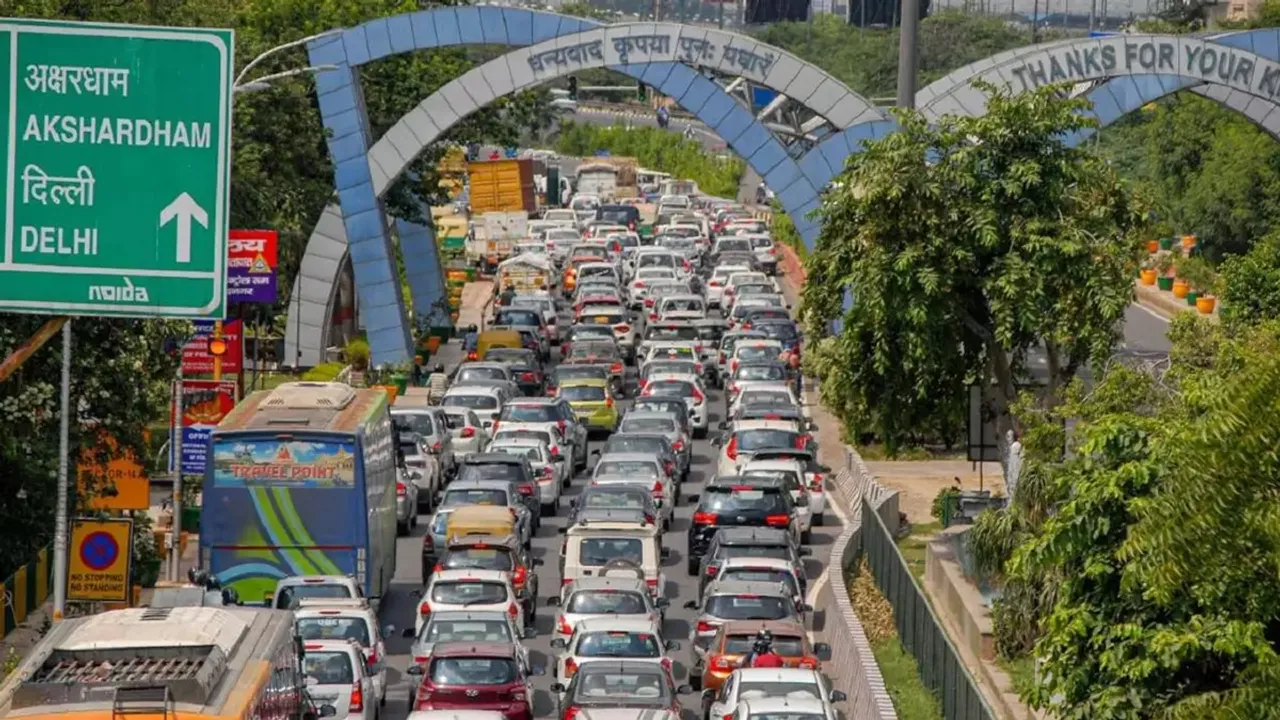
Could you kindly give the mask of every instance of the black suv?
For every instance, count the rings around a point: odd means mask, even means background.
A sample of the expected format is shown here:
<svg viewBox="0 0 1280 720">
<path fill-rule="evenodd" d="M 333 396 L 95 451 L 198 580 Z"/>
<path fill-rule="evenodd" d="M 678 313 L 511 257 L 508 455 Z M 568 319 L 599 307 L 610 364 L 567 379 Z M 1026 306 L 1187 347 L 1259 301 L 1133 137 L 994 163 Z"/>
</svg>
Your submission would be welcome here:
<svg viewBox="0 0 1280 720">
<path fill-rule="evenodd" d="M 780 484 L 764 482 L 760 477 L 722 476 L 715 478 L 708 483 L 699 497 L 688 533 L 688 548 L 687 571 L 690 576 L 698 575 L 701 557 L 706 555 L 718 530 L 728 527 L 775 527 L 791 535 L 794 512 L 792 499 Z"/>
</svg>

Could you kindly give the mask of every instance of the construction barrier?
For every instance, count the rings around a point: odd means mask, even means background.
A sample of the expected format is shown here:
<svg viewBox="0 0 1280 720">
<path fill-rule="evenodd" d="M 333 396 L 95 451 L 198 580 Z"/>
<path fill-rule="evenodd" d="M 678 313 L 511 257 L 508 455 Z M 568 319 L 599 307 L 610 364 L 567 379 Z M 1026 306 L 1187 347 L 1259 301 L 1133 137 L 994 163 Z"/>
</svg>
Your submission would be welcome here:
<svg viewBox="0 0 1280 720">
<path fill-rule="evenodd" d="M 53 587 L 51 552 L 51 547 L 40 550 L 35 559 L 20 568 L 4 581 L 3 595 L 0 600 L 3 604 L 3 624 L 0 628 L 0 638 L 6 637 L 24 622 L 30 613 L 41 606 L 50 595 Z"/>
</svg>

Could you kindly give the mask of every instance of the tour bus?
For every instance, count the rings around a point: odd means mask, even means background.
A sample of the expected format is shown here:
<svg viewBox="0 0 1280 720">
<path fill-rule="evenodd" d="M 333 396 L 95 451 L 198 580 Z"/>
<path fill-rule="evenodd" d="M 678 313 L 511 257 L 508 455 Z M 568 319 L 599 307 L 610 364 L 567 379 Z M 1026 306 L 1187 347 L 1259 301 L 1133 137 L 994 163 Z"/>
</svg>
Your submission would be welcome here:
<svg viewBox="0 0 1280 720">
<path fill-rule="evenodd" d="M 397 446 L 386 393 L 377 389 L 355 389 L 343 383 L 292 382 L 247 396 L 212 430 L 203 489 L 200 541 L 202 567 L 210 571 L 223 587 L 234 589 L 245 605 L 271 601 L 278 580 L 292 576 L 353 576 L 367 598 L 376 603 L 393 580 L 396 549 Z"/>
<path fill-rule="evenodd" d="M 318 706 L 307 696 L 305 647 L 295 638 L 292 613 L 255 608 L 172 607 L 116 610 L 55 623 L 0 687 L 0 717 L 27 720 L 112 720 L 126 715 L 132 720 L 221 720 L 227 718 L 258 718 L 262 720 L 315 720 L 337 714 L 333 706 Z"/>
</svg>

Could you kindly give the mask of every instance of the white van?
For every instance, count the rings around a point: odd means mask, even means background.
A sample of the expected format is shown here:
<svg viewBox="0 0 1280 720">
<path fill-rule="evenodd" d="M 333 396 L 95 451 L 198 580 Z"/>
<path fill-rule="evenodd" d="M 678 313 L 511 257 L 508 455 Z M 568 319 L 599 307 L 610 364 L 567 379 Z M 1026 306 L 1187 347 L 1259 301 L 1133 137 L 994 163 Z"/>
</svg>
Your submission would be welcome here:
<svg viewBox="0 0 1280 720">
<path fill-rule="evenodd" d="M 670 552 L 661 546 L 661 531 L 658 526 L 641 522 L 613 521 L 587 521 L 583 520 L 566 530 L 566 541 L 563 551 L 562 588 L 567 588 L 573 581 L 587 577 L 624 577 L 629 569 L 635 577 L 634 568 L 639 568 L 651 596 L 655 598 L 665 597 L 665 576 L 661 569 L 662 561 Z"/>
</svg>

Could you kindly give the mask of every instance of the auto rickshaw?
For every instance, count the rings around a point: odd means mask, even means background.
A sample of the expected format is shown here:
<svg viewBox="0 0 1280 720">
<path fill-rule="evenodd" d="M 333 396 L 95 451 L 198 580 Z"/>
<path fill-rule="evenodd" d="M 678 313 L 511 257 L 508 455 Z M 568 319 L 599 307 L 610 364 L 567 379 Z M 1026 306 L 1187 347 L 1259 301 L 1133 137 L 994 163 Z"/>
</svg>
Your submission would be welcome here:
<svg viewBox="0 0 1280 720">
<path fill-rule="evenodd" d="M 476 350 L 467 357 L 470 362 L 484 357 L 490 349 L 499 348 L 518 349 L 524 347 L 520 333 L 515 330 L 503 329 L 501 330 L 488 330 L 478 334 Z"/>
<path fill-rule="evenodd" d="M 492 506 L 473 505 L 460 507 L 450 513 L 446 530 L 446 548 L 457 538 L 468 535 L 481 535 L 504 536 L 517 534 L 517 517 L 514 508 L 502 506 Z"/>
</svg>

